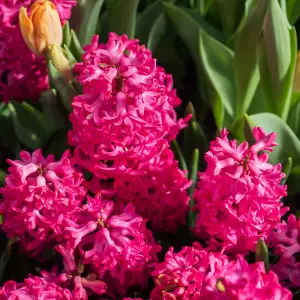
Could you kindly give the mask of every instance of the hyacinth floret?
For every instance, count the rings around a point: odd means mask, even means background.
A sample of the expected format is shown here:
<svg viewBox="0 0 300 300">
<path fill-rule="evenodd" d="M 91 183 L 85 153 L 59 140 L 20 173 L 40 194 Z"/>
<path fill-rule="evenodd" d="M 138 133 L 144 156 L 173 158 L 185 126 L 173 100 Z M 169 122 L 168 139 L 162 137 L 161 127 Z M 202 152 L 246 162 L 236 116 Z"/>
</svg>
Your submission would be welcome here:
<svg viewBox="0 0 300 300">
<path fill-rule="evenodd" d="M 3 219 L 2 230 L 7 233 L 8 237 L 17 237 L 27 251 L 36 253 L 42 250 L 47 244 L 61 239 L 64 226 L 63 221 L 65 217 L 72 218 L 72 216 L 84 199 L 86 191 L 83 185 L 84 181 L 81 173 L 76 172 L 70 162 L 70 154 L 68 150 L 64 153 L 59 161 L 55 161 L 54 156 L 50 155 L 46 158 L 42 155 L 42 151 L 38 149 L 31 154 L 25 151 L 20 152 L 20 160 L 8 160 L 8 164 L 12 165 L 8 168 L 9 173 L 5 181 L 5 185 L 1 190 L 3 198 L 0 205 L 0 209 Z"/>
<path fill-rule="evenodd" d="M 278 256 L 278 260 L 271 268 L 278 276 L 280 280 L 285 286 L 300 287 L 300 263 L 298 260 L 298 256 L 300 252 L 300 221 L 295 215 L 291 214 L 286 221 L 282 221 L 275 229 L 270 235 L 267 240 L 269 247 L 275 248 L 273 253 Z"/>
<path fill-rule="evenodd" d="M 79 263 L 85 267 L 90 268 L 97 276 L 100 280 L 104 280 L 107 284 L 109 288 L 120 294 L 124 294 L 127 288 L 135 286 L 143 286 L 145 285 L 157 259 L 156 255 L 160 250 L 160 246 L 155 242 L 151 232 L 146 228 L 145 223 L 141 216 L 136 214 L 134 206 L 130 203 L 122 209 L 119 208 L 117 212 L 113 201 L 109 200 L 103 200 L 99 194 L 93 198 L 88 196 L 87 203 L 82 206 L 81 212 L 78 212 L 76 220 L 65 219 L 65 236 L 68 241 L 65 245 L 60 245 L 56 246 L 57 251 L 64 257 L 64 266 L 68 273 L 73 273 L 76 269 Z"/>
<path fill-rule="evenodd" d="M 103 172 L 111 175 L 118 171 L 123 173 L 132 169 L 136 161 L 146 161 L 162 152 L 168 145 L 168 141 L 173 140 L 180 129 L 184 127 L 190 116 L 183 120 L 177 120 L 174 107 L 181 103 L 173 87 L 172 76 L 165 73 L 164 69 L 156 65 L 156 60 L 152 58 L 151 51 L 138 44 L 138 40 L 129 40 L 126 35 L 119 36 L 110 32 L 107 44 L 98 44 L 98 36 L 94 36 L 91 44 L 85 47 L 84 61 L 76 65 L 74 71 L 78 73 L 78 80 L 83 86 L 84 94 L 73 98 L 73 112 L 70 117 L 73 129 L 69 136 L 69 142 L 76 147 L 75 154 L 77 158 L 77 162 L 98 176 L 102 176 Z"/>
<path fill-rule="evenodd" d="M 195 208 L 198 213 L 195 232 L 198 236 L 209 239 L 210 248 L 234 253 L 254 251 L 258 238 L 266 239 L 271 232 L 279 222 L 281 217 L 289 208 L 282 208 L 281 198 L 286 195 L 286 186 L 279 185 L 283 176 L 280 163 L 274 166 L 268 162 L 268 154 L 264 151 L 271 151 L 275 145 L 275 133 L 267 134 L 260 128 L 255 127 L 252 132 L 256 142 L 250 147 L 246 141 L 237 146 L 237 141 L 228 139 L 228 131 L 223 129 L 220 136 L 210 143 L 210 150 L 204 155 L 207 163 L 207 168 L 205 172 L 199 174 L 199 183 L 194 195 L 194 199 L 196 203 Z"/>
<path fill-rule="evenodd" d="M 249 300 L 253 299 L 258 300 L 292 300 L 292 293 L 287 289 L 280 285 L 277 275 L 271 271 L 266 273 L 263 261 L 249 264 L 242 255 L 238 255 L 236 259 L 225 266 L 225 267 L 216 269 L 214 275 L 209 278 L 203 286 L 200 300 Z"/>
<path fill-rule="evenodd" d="M 24 280 L 24 283 L 17 283 L 13 281 L 8 281 L 4 283 L 3 287 L 0 288 L 0 300 L 14 300 L 16 299 L 29 300 L 33 299 L 38 300 L 48 299 L 65 300 L 84 300 L 88 298 L 74 298 L 69 290 L 65 289 L 54 283 L 49 282 L 43 278 L 35 276 L 36 277 L 31 277 Z"/>
<path fill-rule="evenodd" d="M 138 169 L 143 171 L 143 175 L 128 176 L 127 178 L 116 178 L 114 184 L 114 190 L 116 194 L 115 198 L 117 202 L 127 203 L 132 202 L 134 205 L 138 214 L 151 223 L 151 228 L 156 231 L 160 230 L 175 233 L 180 224 L 185 224 L 189 201 L 189 196 L 187 190 L 192 183 L 186 177 L 186 173 L 178 168 L 178 163 L 174 158 L 173 152 L 168 148 L 159 155 L 150 160 L 148 163 L 139 164 Z"/>
<path fill-rule="evenodd" d="M 210 253 L 203 249 L 200 244 L 194 242 L 193 247 L 183 247 L 181 251 L 174 253 L 172 246 L 166 254 L 164 262 L 157 264 L 152 274 L 154 278 L 156 287 L 152 291 L 150 299 L 176 299 L 180 300 L 187 299 L 199 299 L 203 285 L 214 273 L 216 269 L 222 268 L 229 263 L 227 257 L 218 253 Z"/>
</svg>

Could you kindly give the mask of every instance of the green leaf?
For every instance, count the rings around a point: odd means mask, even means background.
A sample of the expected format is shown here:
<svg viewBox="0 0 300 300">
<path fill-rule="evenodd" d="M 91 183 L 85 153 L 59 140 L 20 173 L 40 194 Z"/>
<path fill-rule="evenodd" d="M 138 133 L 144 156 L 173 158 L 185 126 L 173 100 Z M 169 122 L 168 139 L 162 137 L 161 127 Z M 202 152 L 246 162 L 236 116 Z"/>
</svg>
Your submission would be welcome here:
<svg viewBox="0 0 300 300">
<path fill-rule="evenodd" d="M 242 18 L 235 32 L 227 41 L 226 45 L 232 49 L 236 48 L 235 47 L 237 38 L 244 27 L 250 12 L 256 4 L 257 0 L 245 0 L 244 3 L 244 13 Z"/>
<path fill-rule="evenodd" d="M 71 83 L 67 82 L 62 75 L 53 65 L 51 59 L 48 63 L 48 71 L 50 79 L 50 81 L 52 85 L 58 92 L 62 101 L 63 105 L 65 106 L 68 111 L 72 111 L 71 102 L 72 104 L 72 99 L 79 94 Z"/>
<path fill-rule="evenodd" d="M 236 104 L 237 102 L 236 111 L 236 118 L 247 112 L 255 93 L 259 80 L 259 73 L 257 59 L 257 44 L 262 31 L 265 14 L 268 8 L 269 0 L 261 0 L 256 2 L 256 5 L 251 10 L 244 24 L 237 37 L 234 60 L 234 65 L 236 84 Z"/>
<path fill-rule="evenodd" d="M 199 11 L 202 16 L 205 16 L 208 12 L 213 3 L 213 0 L 190 0 L 190 6 L 196 10 Z"/>
<path fill-rule="evenodd" d="M 217 95 L 216 94 L 212 102 L 212 107 L 213 113 L 218 130 L 221 130 L 224 126 L 223 127 L 225 116 L 225 111 L 223 102 L 222 102 L 220 97 Z"/>
<path fill-rule="evenodd" d="M 293 167 L 292 168 L 287 179 L 288 195 L 290 196 L 300 192 L 299 182 L 300 180 L 300 165 L 297 165 Z M 294 159 L 293 162 L 294 164 Z"/>
<path fill-rule="evenodd" d="M 300 101 L 298 101 L 292 108 L 290 111 L 289 116 L 287 122 L 287 123 L 294 132 L 298 137 L 299 139 L 300 137 Z"/>
<path fill-rule="evenodd" d="M 248 115 L 260 113 L 265 112 L 267 111 L 265 106 L 265 102 L 264 95 L 261 85 L 262 85 L 262 79 L 261 79 L 259 84 L 258 85 L 252 101 L 250 106 L 248 110 Z"/>
<path fill-rule="evenodd" d="M 16 157 L 21 149 L 21 147 L 19 139 L 15 131 L 13 121 L 11 116 L 5 116 L 1 115 L 0 118 L 0 129 L 1 127 L 0 134 L 0 142 L 2 150 L 3 152 L 3 149 L 9 149 L 15 156 Z"/>
<path fill-rule="evenodd" d="M 164 14 L 161 14 L 155 21 L 150 31 L 149 36 L 147 42 L 147 48 L 148 48 L 153 51 L 154 51 L 161 40 L 166 34 L 166 29 L 167 25 L 166 22 L 167 22 L 166 18 Z"/>
<path fill-rule="evenodd" d="M 77 62 L 76 58 L 74 56 L 70 50 L 67 46 L 68 45 L 64 45 L 63 47 L 64 51 L 64 53 L 69 62 L 71 68 L 75 67 L 74 66 Z"/>
<path fill-rule="evenodd" d="M 192 180 L 192 184 L 188 191 L 190 196 L 189 206 L 188 220 L 189 228 L 194 228 L 195 226 L 196 219 L 197 215 L 197 211 L 193 211 L 194 204 L 194 200 L 192 199 L 195 187 L 196 187 L 197 183 L 198 161 L 199 163 L 199 150 L 195 149 L 192 155 L 192 158 L 191 163 L 189 167 L 189 179 Z"/>
<path fill-rule="evenodd" d="M 81 45 L 85 45 L 90 43 L 92 38 L 96 31 L 96 28 L 100 13 L 103 4 L 103 0 L 80 0 L 72 12 L 72 17 L 74 13 L 76 17 L 76 22 L 74 22 L 75 27 L 74 27 L 78 37 L 78 39 Z"/>
<path fill-rule="evenodd" d="M 223 104 L 226 111 L 231 118 L 235 117 L 234 116 L 235 100 L 235 95 L 234 76 L 232 66 L 234 53 L 227 47 L 210 36 L 202 30 L 200 32 L 200 54 L 204 68 L 210 80 Z"/>
<path fill-rule="evenodd" d="M 230 132 L 241 142 L 246 140 L 250 145 L 254 144 L 255 142 L 254 135 L 253 137 L 252 128 L 256 125 L 252 123 L 247 114 L 244 114 L 244 115 L 237 119 L 235 121 L 230 128 Z"/>
<path fill-rule="evenodd" d="M 68 47 L 71 52 L 78 62 L 82 61 L 82 57 L 83 51 L 79 41 L 74 31 L 72 29 L 71 32 L 71 42 L 69 47 Z"/>
<path fill-rule="evenodd" d="M 4 281 L 3 280 L 4 273 L 9 261 L 11 257 L 11 251 L 12 243 L 13 245 L 16 241 L 16 239 L 14 238 L 10 238 L 12 239 L 9 239 L 5 248 L 2 254 L 1 253 L 0 262 L 0 282 Z"/>
<path fill-rule="evenodd" d="M 202 28 L 210 34 L 212 30 L 215 31 L 201 16 L 201 15 L 194 12 L 186 9 L 180 8 L 172 4 L 164 2 L 164 11 L 175 27 L 182 39 L 186 44 L 190 51 L 198 68 L 200 68 L 201 64 L 199 53 L 199 30 Z M 196 18 L 197 15 L 200 18 Z"/>
<path fill-rule="evenodd" d="M 257 242 L 256 246 L 255 259 L 256 262 L 260 262 L 258 261 L 264 262 L 265 267 L 265 271 L 268 272 L 270 270 L 269 261 L 269 256 L 268 249 L 266 245 L 262 239 L 259 239 Z"/>
<path fill-rule="evenodd" d="M 56 159 L 59 159 L 64 152 L 69 148 L 68 145 L 67 136 L 68 138 L 68 128 L 58 131 L 57 133 L 52 139 L 48 145 L 45 150 L 45 154 L 47 155 L 52 154 L 54 155 Z"/>
<path fill-rule="evenodd" d="M 184 143 L 183 147 L 184 151 L 184 155 L 189 165 L 191 164 L 192 155 L 196 148 L 202 154 L 207 150 L 208 146 L 208 142 L 203 130 L 198 122 L 196 121 L 191 120 L 188 125 L 184 130 Z"/>
<path fill-rule="evenodd" d="M 163 65 L 168 74 L 172 74 L 174 79 L 175 85 L 179 86 L 182 80 L 186 74 L 185 70 L 185 66 L 184 62 L 178 54 L 175 47 L 175 36 L 171 33 L 162 36 L 158 43 L 153 52 L 153 56 L 156 58 L 160 65 Z"/>
<path fill-rule="evenodd" d="M 251 145 L 255 144 L 255 139 L 253 135 L 252 129 L 254 126 L 253 121 L 247 116 L 249 115 L 244 115 L 244 135 L 247 142 Z"/>
<path fill-rule="evenodd" d="M 230 37 L 234 32 L 240 21 L 243 15 L 244 11 L 244 5 L 245 5 L 244 1 L 238 0 L 233 0 L 229 1 L 225 0 L 216 0 L 214 5 L 217 5 L 224 33 L 225 33 L 226 37 Z"/>
<path fill-rule="evenodd" d="M 138 16 L 136 24 L 136 28 L 135 37 L 139 39 L 141 44 L 147 45 L 148 38 L 153 27 L 158 18 L 161 14 L 163 9 L 163 0 L 157 0 L 150 5 Z"/>
<path fill-rule="evenodd" d="M 23 144 L 29 148 L 34 149 L 42 147 L 52 133 L 51 128 L 48 128 L 42 113 L 29 104 L 25 102 L 20 103 L 12 100 L 9 106 L 13 113 L 13 122 L 16 133 L 19 139 Z"/>
<path fill-rule="evenodd" d="M 100 24 L 100 36 L 99 38 L 100 42 L 105 43 L 107 43 L 109 28 L 109 16 L 107 11 L 101 15 L 99 20 Z"/>
<path fill-rule="evenodd" d="M 20 141 L 27 147 L 33 150 L 37 149 L 38 148 L 42 148 L 44 144 L 43 138 L 39 136 L 34 132 L 30 130 L 21 124 L 17 117 L 13 117 L 13 122 L 15 130 L 16 133 Z"/>
<path fill-rule="evenodd" d="M 274 82 L 270 73 L 270 64 L 268 63 L 267 52 L 264 46 L 262 38 L 259 43 L 259 62 L 261 82 L 261 86 L 264 93 L 265 106 L 268 111 L 278 115 L 286 120 L 290 106 L 294 104 L 297 101 L 298 97 L 297 93 L 292 93 L 295 69 L 297 57 L 297 46 L 296 33 L 294 27 L 289 31 L 291 44 L 290 49 L 292 50 L 291 55 L 291 59 L 290 63 L 289 68 L 283 78 L 274 87 Z"/>
<path fill-rule="evenodd" d="M 262 85 L 268 102 L 267 106 L 269 110 L 274 112 L 286 121 L 290 105 L 297 54 L 297 39 L 295 29 L 291 29 L 284 13 L 280 7 L 277 0 L 271 0 L 269 10 L 266 16 L 264 30 L 264 43 L 260 44 L 261 59 L 260 60 L 260 69 L 264 84 Z"/>
<path fill-rule="evenodd" d="M 221 42 L 225 42 L 225 40 L 224 36 L 221 31 L 212 25 L 198 12 L 194 10 L 192 10 L 183 6 L 179 7 L 187 14 L 191 17 L 198 23 L 200 24 L 202 29 L 204 30 L 210 35 L 216 39 Z"/>
<path fill-rule="evenodd" d="M 275 90 L 275 84 L 278 84 L 285 75 L 289 68 L 291 60 L 291 48 L 286 46 L 290 44 L 289 25 L 283 11 L 280 7 L 278 0 L 270 0 L 270 6 L 265 18 L 264 27 L 264 37 L 268 60 L 269 64 L 269 68 L 271 72 L 271 76 Z"/>
<path fill-rule="evenodd" d="M 105 0 L 105 2 L 107 9 L 110 15 L 112 13 L 114 9 L 118 2 L 118 0 Z"/>
<path fill-rule="evenodd" d="M 71 36 L 69 23 L 67 20 L 63 27 L 63 42 L 62 44 L 66 45 L 68 47 L 70 46 L 71 40 Z"/>
<path fill-rule="evenodd" d="M 286 7 L 288 19 L 291 25 L 294 25 L 298 19 L 300 15 L 300 1 L 298 0 L 287 0 Z"/>
<path fill-rule="evenodd" d="M 290 157 L 283 163 L 282 172 L 285 173 L 285 177 L 281 179 L 281 185 L 284 185 L 286 182 L 292 169 L 293 161 L 291 157 Z"/>
<path fill-rule="evenodd" d="M 179 161 L 179 167 L 183 170 L 187 170 L 187 167 L 186 162 L 180 147 L 177 141 L 175 140 L 174 139 L 171 143 L 171 146 L 176 159 Z"/>
<path fill-rule="evenodd" d="M 115 6 L 110 16 L 109 17 L 109 30 L 110 32 L 114 32 L 120 35 L 122 34 L 126 34 L 130 38 L 134 38 L 136 19 L 137 9 L 139 2 L 139 0 L 119 0 Z"/>
<path fill-rule="evenodd" d="M 278 143 L 278 147 L 274 147 L 274 151 L 269 153 L 270 160 L 273 164 L 278 163 L 286 161 L 290 156 L 296 164 L 300 164 L 300 141 L 291 129 L 282 119 L 275 115 L 270 113 L 262 113 L 250 116 L 249 115 L 249 120 L 256 126 L 262 127 L 266 133 L 276 132 L 276 142 Z"/>
<path fill-rule="evenodd" d="M 43 114 L 44 112 L 45 120 L 46 125 L 47 123 L 47 128 L 48 128 L 53 132 L 65 127 L 67 122 L 68 122 L 68 113 L 60 101 L 55 90 L 53 90 L 49 89 L 40 96 L 39 102 L 41 103 Z"/>
<path fill-rule="evenodd" d="M 5 179 L 7 175 L 7 173 L 2 169 L 0 169 L 0 187 L 3 187 L 5 183 Z"/>
</svg>

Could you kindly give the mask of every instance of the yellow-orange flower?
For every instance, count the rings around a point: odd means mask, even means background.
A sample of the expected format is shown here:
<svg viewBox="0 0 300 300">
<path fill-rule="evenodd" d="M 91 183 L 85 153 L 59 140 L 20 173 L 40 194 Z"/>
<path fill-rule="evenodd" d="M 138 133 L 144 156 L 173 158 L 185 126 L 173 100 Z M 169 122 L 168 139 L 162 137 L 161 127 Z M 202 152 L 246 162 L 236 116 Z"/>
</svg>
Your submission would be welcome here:
<svg viewBox="0 0 300 300">
<path fill-rule="evenodd" d="M 39 56 L 45 54 L 48 49 L 48 46 L 56 44 L 57 45 L 61 45 L 63 36 L 62 33 L 62 27 L 59 15 L 54 4 L 47 0 L 39 0 L 32 5 L 30 9 L 30 14 L 28 17 L 27 13 L 26 8 L 22 7 L 19 12 L 19 19 L 20 27 L 23 38 L 25 42 L 32 52 Z"/>
</svg>

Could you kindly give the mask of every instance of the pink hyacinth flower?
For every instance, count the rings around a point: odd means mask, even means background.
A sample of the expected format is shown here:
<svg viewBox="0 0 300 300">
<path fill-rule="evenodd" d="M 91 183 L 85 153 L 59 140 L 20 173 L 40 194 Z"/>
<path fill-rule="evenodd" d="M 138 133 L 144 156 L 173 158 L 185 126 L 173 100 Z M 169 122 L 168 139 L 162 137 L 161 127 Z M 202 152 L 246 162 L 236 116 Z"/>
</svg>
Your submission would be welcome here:
<svg viewBox="0 0 300 300">
<path fill-rule="evenodd" d="M 203 249 L 198 243 L 194 243 L 192 247 L 183 247 L 183 249 L 177 253 L 175 253 L 172 247 L 166 254 L 164 262 L 157 264 L 152 274 L 154 278 L 156 287 L 152 290 L 150 298 L 154 300 L 163 299 L 176 299 L 180 300 L 189 299 L 200 299 L 203 284 L 212 277 L 217 269 L 223 269 L 229 262 L 226 256 L 215 253 L 210 253 Z"/>
<path fill-rule="evenodd" d="M 160 251 L 160 246 L 156 244 L 154 239 L 150 231 L 146 229 L 145 222 L 142 217 L 136 214 L 134 206 L 130 203 L 124 208 L 116 211 L 113 200 L 103 200 L 99 194 L 93 198 L 88 196 L 87 203 L 82 206 L 81 211 L 78 210 L 76 218 L 70 219 L 65 218 L 65 231 L 64 235 L 68 242 L 64 245 L 57 245 L 56 250 L 63 256 L 65 269 L 69 274 L 73 274 L 79 263 L 91 269 L 97 276 L 97 278 L 106 282 L 110 290 L 119 295 L 124 295 L 127 289 L 131 287 L 138 286 L 142 287 L 146 284 L 152 270 L 157 260 L 156 254 Z"/>
<path fill-rule="evenodd" d="M 73 98 L 73 112 L 70 117 L 73 127 L 72 131 L 69 136 L 69 143 L 75 146 L 76 162 L 100 177 L 104 174 L 111 176 L 126 172 L 132 174 L 135 161 L 145 161 L 161 153 L 168 145 L 168 141 L 173 140 L 180 129 L 184 127 L 190 116 L 183 120 L 177 120 L 174 108 L 181 103 L 173 87 L 173 80 L 162 68 L 157 66 L 150 50 L 138 44 L 138 40 L 129 40 L 126 35 L 119 36 L 110 32 L 107 44 L 98 44 L 98 36 L 94 36 L 91 44 L 85 47 L 84 61 L 76 65 L 74 71 L 78 73 L 78 80 L 83 86 L 84 94 Z"/>
<path fill-rule="evenodd" d="M 209 239 L 210 248 L 234 253 L 244 252 L 255 249 L 256 242 L 260 238 L 266 239 L 280 220 L 280 217 L 289 209 L 282 207 L 281 198 L 286 195 L 286 186 L 281 186 L 280 182 L 284 175 L 281 171 L 280 163 L 274 166 L 268 163 L 268 154 L 261 151 L 271 151 L 275 144 L 275 133 L 267 134 L 260 128 L 253 128 L 253 134 L 257 143 L 250 146 L 245 141 L 238 146 L 235 140 L 229 140 L 227 130 L 223 129 L 220 136 L 211 142 L 210 149 L 204 156 L 207 163 L 207 168 L 205 172 L 199 174 L 199 182 L 194 194 L 195 208 L 198 213 L 195 232 L 198 236 Z"/>
<path fill-rule="evenodd" d="M 280 285 L 278 278 L 274 272 L 265 273 L 264 262 L 259 262 L 249 265 L 245 259 L 240 254 L 235 262 L 234 261 L 222 268 L 216 270 L 213 276 L 203 285 L 200 300 L 277 300 L 292 300 L 292 293 L 288 290 Z"/>
<path fill-rule="evenodd" d="M 300 287 L 300 262 L 296 259 L 300 252 L 300 220 L 296 218 L 296 216 L 291 214 L 288 218 L 287 222 L 282 221 L 270 235 L 267 240 L 269 247 L 275 247 L 274 255 L 279 256 L 279 260 L 275 264 L 270 267 L 278 276 L 282 283 L 289 287 Z"/>
<path fill-rule="evenodd" d="M 142 175 L 127 176 L 127 178 L 116 178 L 114 185 L 116 194 L 115 198 L 117 203 L 121 202 L 125 204 L 131 202 L 133 203 L 137 211 L 141 216 L 149 221 L 153 230 L 160 230 L 175 233 L 180 224 L 185 224 L 189 201 L 187 189 L 190 187 L 191 183 L 186 177 L 186 173 L 178 168 L 178 162 L 174 160 L 174 155 L 170 149 L 166 149 L 161 155 L 157 156 L 146 163 L 138 165 L 138 169 L 144 171 Z"/>
<path fill-rule="evenodd" d="M 7 160 L 11 166 L 8 168 L 9 174 L 5 179 L 6 184 L 1 190 L 3 198 L 0 205 L 0 209 L 3 219 L 2 230 L 8 234 L 8 237 L 18 237 L 25 249 L 33 255 L 37 254 L 44 249 L 47 244 L 61 240 L 64 226 L 63 223 L 65 217 L 71 218 L 74 213 L 82 202 L 85 196 L 85 189 L 83 186 L 83 177 L 81 173 L 77 173 L 70 163 L 70 154 L 67 150 L 59 161 L 55 161 L 53 156 L 43 157 L 41 150 L 37 150 L 30 154 L 25 151 L 20 151 L 20 156 L 21 160 Z"/>
</svg>

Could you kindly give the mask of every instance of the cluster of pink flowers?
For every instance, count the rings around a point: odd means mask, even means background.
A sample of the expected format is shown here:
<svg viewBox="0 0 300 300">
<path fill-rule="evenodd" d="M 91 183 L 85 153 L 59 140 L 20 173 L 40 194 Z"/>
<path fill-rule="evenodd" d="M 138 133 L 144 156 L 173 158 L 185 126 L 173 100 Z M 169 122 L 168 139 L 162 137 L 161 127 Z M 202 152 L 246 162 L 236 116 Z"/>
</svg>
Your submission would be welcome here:
<svg viewBox="0 0 300 300">
<path fill-rule="evenodd" d="M 51 246 L 51 242 L 55 242 L 59 240 L 64 227 L 63 220 L 67 217 L 71 217 L 81 204 L 85 196 L 85 189 L 83 185 L 83 175 L 77 172 L 70 164 L 69 156 L 71 154 L 67 151 L 63 154 L 60 160 L 56 162 L 52 154 L 45 158 L 43 156 L 41 150 L 36 150 L 31 155 L 25 151 L 20 151 L 20 156 L 21 160 L 7 161 L 12 166 L 8 169 L 10 173 L 6 178 L 6 186 L 1 189 L 3 200 L 0 205 L 0 211 L 3 216 L 4 220 L 2 228 L 7 234 L 9 238 L 18 237 L 22 245 L 26 251 L 31 252 L 35 255 L 42 251 L 47 246 Z"/>
<path fill-rule="evenodd" d="M 169 147 L 169 141 L 175 138 L 179 130 L 184 127 L 189 117 L 184 120 L 177 120 L 174 107 L 181 103 L 173 87 L 172 76 L 165 73 L 164 69 L 156 65 L 156 60 L 152 58 L 151 51 L 139 45 L 137 40 L 129 40 L 126 35 L 119 36 L 110 32 L 108 44 L 98 44 L 98 36 L 94 36 L 92 44 L 85 47 L 84 61 L 75 67 L 75 71 L 79 74 L 78 79 L 83 86 L 84 94 L 74 98 L 71 119 L 73 129 L 68 141 L 75 147 L 76 162 L 96 175 L 101 176 L 105 174 L 111 177 L 115 177 L 125 173 L 132 174 L 141 172 L 136 165 L 137 162 L 142 163 L 158 155 L 165 149 Z"/>
<path fill-rule="evenodd" d="M 172 247 L 166 254 L 165 261 L 158 264 L 152 274 L 154 276 L 156 285 L 151 294 L 151 299 L 172 299 L 223 300 L 240 300 L 244 299 L 267 300 L 288 300 L 292 299 L 292 293 L 288 290 L 280 285 L 277 276 L 272 271 L 266 274 L 263 262 L 259 262 L 249 265 L 245 259 L 240 255 L 234 260 L 230 261 L 226 256 L 219 253 L 208 252 L 195 242 L 193 247 L 185 247 L 176 254 Z"/>
<path fill-rule="evenodd" d="M 41 272 L 42 277 L 32 276 L 25 279 L 23 283 L 17 283 L 13 281 L 7 281 L 1 289 L 0 287 L 0 300 L 14 299 L 27 300 L 31 299 L 42 300 L 46 299 L 67 300 L 88 300 L 91 293 L 95 292 L 99 295 L 104 294 L 106 290 L 106 286 L 104 282 L 98 280 L 90 281 L 79 276 L 69 276 L 66 274 L 57 275 L 57 270 L 53 269 L 50 273 L 45 271 Z"/>
<path fill-rule="evenodd" d="M 278 276 L 280 280 L 284 285 L 289 286 L 296 287 L 300 287 L 300 264 L 297 260 L 297 256 L 300 252 L 300 220 L 296 218 L 296 216 L 291 214 L 288 218 L 287 222 L 283 221 L 280 223 L 278 225 L 268 238 L 269 247 L 274 247 L 275 249 L 274 254 L 279 257 L 277 263 L 271 266 L 271 268 Z"/>
<path fill-rule="evenodd" d="M 88 196 L 87 204 L 83 205 L 75 221 L 65 218 L 66 225 L 65 232 L 67 242 L 56 247 L 57 251 L 63 256 L 65 268 L 70 275 L 76 270 L 79 264 L 86 271 L 88 270 L 96 274 L 102 280 L 106 282 L 111 291 L 123 295 L 128 288 L 137 286 L 142 287 L 147 281 L 157 259 L 156 254 L 160 251 L 160 247 L 155 241 L 151 232 L 146 228 L 144 219 L 135 213 L 135 208 L 131 203 L 122 208 L 116 207 L 113 201 L 102 200 L 100 196 L 96 196 L 92 198 Z"/>
<path fill-rule="evenodd" d="M 274 166 L 268 163 L 268 154 L 261 151 L 271 151 L 275 144 L 275 133 L 266 135 L 261 128 L 254 128 L 253 133 L 256 143 L 250 146 L 246 141 L 237 146 L 236 140 L 228 140 L 228 131 L 224 129 L 216 140 L 211 142 L 210 149 L 204 156 L 207 163 L 207 168 L 205 172 L 199 174 L 200 180 L 194 196 L 196 203 L 195 208 L 198 212 L 195 231 L 198 236 L 209 239 L 209 244 L 211 248 L 233 253 L 244 253 L 248 251 L 254 251 L 256 243 L 259 238 L 266 239 L 278 223 L 281 217 L 289 209 L 282 206 L 281 198 L 286 195 L 286 187 L 279 184 L 284 175 L 279 164 Z"/>
<path fill-rule="evenodd" d="M 69 152 L 65 152 L 59 161 L 54 161 L 53 156 L 43 157 L 40 150 L 35 150 L 32 155 L 24 151 L 19 154 L 22 160 L 10 161 L 11 166 L 9 170 L 10 174 L 6 178 L 6 185 L 1 191 L 3 198 L 0 208 L 3 219 L 2 230 L 7 233 L 8 237 L 16 237 L 20 240 L 21 244 L 30 255 L 36 256 L 45 249 L 54 246 L 58 253 L 63 257 L 66 276 L 72 279 L 75 275 L 80 276 L 82 272 L 93 273 L 93 281 L 85 278 L 81 280 L 87 288 L 98 282 L 104 280 L 110 290 L 122 296 L 128 288 L 136 286 L 142 287 L 146 283 L 157 260 L 156 254 L 160 251 L 160 247 L 155 241 L 150 231 L 146 229 L 145 222 L 141 216 L 136 214 L 134 206 L 130 203 L 125 206 L 120 204 L 116 206 L 112 200 L 103 200 L 100 194 L 93 197 L 87 195 L 82 173 L 78 172 L 70 165 Z M 101 293 L 105 293 L 106 289 L 101 289 Z M 98 287 L 96 292 L 100 294 Z"/>
<path fill-rule="evenodd" d="M 18 100 L 35 99 L 39 97 L 40 93 L 48 88 L 48 80 L 46 62 L 43 57 L 36 57 L 28 48 L 22 38 L 19 26 L 18 16 L 20 7 L 30 7 L 36 0 L 2 0 L 0 3 L 0 101 Z M 70 18 L 71 12 L 71 8 L 76 4 L 76 0 L 51 0 L 56 6 L 61 18 L 62 22 Z"/>
<path fill-rule="evenodd" d="M 189 202 L 189 198 L 187 190 L 191 183 L 186 177 L 186 173 L 178 168 L 178 163 L 174 160 L 172 151 L 169 149 L 165 149 L 162 154 L 152 159 L 147 163 L 139 164 L 139 170 L 143 170 L 144 175 L 136 176 L 128 176 L 128 178 L 116 178 L 114 187 L 116 194 L 115 198 L 117 202 L 127 203 L 132 202 L 136 208 L 138 213 L 151 222 L 151 229 L 159 231 L 176 232 L 180 223 L 185 225 Z"/>
<path fill-rule="evenodd" d="M 292 293 L 280 284 L 276 272 L 282 281 L 289 279 L 294 286 L 299 286 L 296 268 L 290 272 L 289 266 L 298 267 L 293 256 L 300 248 L 298 241 L 298 223 L 292 215 L 286 223 L 278 224 L 282 215 L 288 210 L 281 205 L 280 199 L 286 195 L 286 187 L 279 184 L 283 176 L 280 165 L 273 166 L 268 162 L 268 155 L 264 151 L 273 151 L 275 134 L 265 134 L 261 128 L 254 128 L 255 144 L 250 146 L 245 142 L 237 146 L 237 142 L 228 140 L 228 132 L 223 130 L 220 137 L 211 143 L 210 151 L 205 154 L 207 170 L 200 174 L 200 181 L 193 197 L 197 214 L 196 225 L 192 232 L 209 242 L 207 249 L 196 243 L 191 247 L 182 245 L 177 253 L 172 246 L 167 252 L 163 262 L 159 262 L 158 255 L 163 249 L 156 241 L 150 229 L 160 232 L 177 233 L 180 225 L 185 226 L 189 205 L 188 189 L 192 183 L 187 177 L 187 171 L 180 170 L 169 145 L 191 117 L 177 120 L 175 108 L 180 102 L 173 87 L 172 77 L 157 65 L 150 51 L 133 40 L 111 33 L 107 44 L 98 44 L 98 37 L 94 37 L 91 45 L 86 46 L 83 61 L 75 66 L 79 81 L 83 86 L 84 94 L 73 98 L 73 111 L 70 116 L 73 127 L 69 134 L 69 143 L 74 146 L 73 156 L 67 150 L 57 162 L 52 155 L 45 158 L 39 149 L 30 154 L 24 150 L 20 154 L 20 160 L 7 160 L 10 165 L 5 185 L 1 190 L 0 212 L 3 217 L 2 230 L 11 238 L 16 237 L 29 255 L 39 258 L 45 249 L 51 248 L 63 261 L 60 272 L 54 270 L 50 272 L 42 271 L 40 277 L 30 276 L 22 283 L 6 282 L 0 290 L 0 299 L 36 299 L 87 300 L 90 296 L 118 299 L 132 299 L 125 296 L 136 295 L 131 291 L 142 291 L 151 278 L 155 284 L 149 299 L 158 300 L 162 299 L 279 300 L 292 300 Z M 248 264 L 241 255 L 254 250 L 258 238 L 268 239 L 270 244 L 281 257 L 273 272 L 266 273 L 263 262 Z M 57 2 L 65 5 L 57 8 L 63 18 L 68 18 L 68 10 L 74 4 L 73 0 Z M 92 179 L 84 180 L 83 172 L 90 173 Z M 288 266 L 281 273 L 283 263 Z"/>
<path fill-rule="evenodd" d="M 32 277 L 25 279 L 24 283 L 18 284 L 13 281 L 7 281 L 4 285 L 0 290 L 0 300 L 15 299 L 46 299 L 69 300 L 73 300 L 72 293 L 68 289 L 64 289 L 54 283 L 49 283 L 42 278 L 38 277 Z"/>
</svg>

